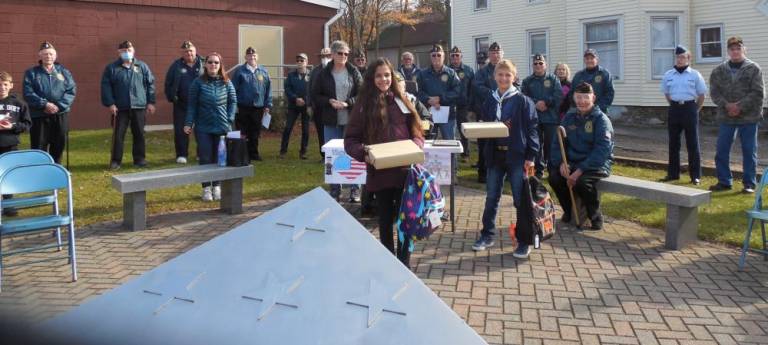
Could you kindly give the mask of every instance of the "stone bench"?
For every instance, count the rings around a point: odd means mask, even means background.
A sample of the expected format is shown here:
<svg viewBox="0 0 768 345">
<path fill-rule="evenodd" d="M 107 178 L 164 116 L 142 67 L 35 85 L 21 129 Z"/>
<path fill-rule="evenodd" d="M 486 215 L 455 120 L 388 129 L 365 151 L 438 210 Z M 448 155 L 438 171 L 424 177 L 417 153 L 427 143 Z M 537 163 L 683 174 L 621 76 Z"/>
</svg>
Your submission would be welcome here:
<svg viewBox="0 0 768 345">
<path fill-rule="evenodd" d="M 643 180 L 614 175 L 600 181 L 597 188 L 601 192 L 626 195 L 641 199 L 663 203 L 667 204 L 665 247 L 669 249 L 678 250 L 689 243 L 697 240 L 698 220 L 698 206 L 710 202 L 711 198 L 711 192 L 693 188 Z"/>
<path fill-rule="evenodd" d="M 221 192 L 220 209 L 230 214 L 237 214 L 242 212 L 243 191 L 243 178 L 253 176 L 253 166 L 235 167 L 220 167 L 214 164 L 159 170 L 112 176 L 112 186 L 123 195 L 123 227 L 130 230 L 141 230 L 146 228 L 146 191 L 212 181 L 221 181 Z"/>
</svg>

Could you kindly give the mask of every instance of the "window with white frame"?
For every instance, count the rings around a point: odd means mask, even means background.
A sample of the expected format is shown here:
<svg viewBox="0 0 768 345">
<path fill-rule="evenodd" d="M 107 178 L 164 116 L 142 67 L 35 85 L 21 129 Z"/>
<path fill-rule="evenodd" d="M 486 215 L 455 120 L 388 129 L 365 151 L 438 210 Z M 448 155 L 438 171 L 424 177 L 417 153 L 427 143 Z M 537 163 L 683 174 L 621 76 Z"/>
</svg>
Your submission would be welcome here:
<svg viewBox="0 0 768 345">
<path fill-rule="evenodd" d="M 540 54 L 544 56 L 548 61 L 548 39 L 546 30 L 533 30 L 528 32 L 528 37 L 529 59 L 529 70 L 533 72 L 532 59 L 534 55 Z"/>
<path fill-rule="evenodd" d="M 675 63 L 675 56 L 674 51 L 679 42 L 678 17 L 651 17 L 651 26 L 650 30 L 651 42 L 651 71 L 653 79 L 661 79 L 666 71 L 672 68 Z"/>
<path fill-rule="evenodd" d="M 477 53 L 483 52 L 487 53 L 489 49 L 490 44 L 490 40 L 488 36 L 484 36 L 482 37 L 475 37 L 475 56 L 477 56 Z M 476 68 L 478 67 L 476 63 Z"/>
<path fill-rule="evenodd" d="M 722 61 L 724 56 L 723 49 L 723 27 L 720 23 L 713 25 L 702 25 L 697 28 L 697 61 L 701 63 L 718 63 Z"/>
<path fill-rule="evenodd" d="M 584 41 L 585 49 L 595 49 L 599 56 L 599 64 L 610 72 L 613 79 L 618 80 L 622 78 L 621 33 L 621 21 L 618 19 L 609 19 L 605 20 L 584 22 Z"/>
<path fill-rule="evenodd" d="M 475 11 L 486 10 L 488 9 L 488 4 L 489 0 L 474 0 L 473 3 L 473 8 Z"/>
</svg>

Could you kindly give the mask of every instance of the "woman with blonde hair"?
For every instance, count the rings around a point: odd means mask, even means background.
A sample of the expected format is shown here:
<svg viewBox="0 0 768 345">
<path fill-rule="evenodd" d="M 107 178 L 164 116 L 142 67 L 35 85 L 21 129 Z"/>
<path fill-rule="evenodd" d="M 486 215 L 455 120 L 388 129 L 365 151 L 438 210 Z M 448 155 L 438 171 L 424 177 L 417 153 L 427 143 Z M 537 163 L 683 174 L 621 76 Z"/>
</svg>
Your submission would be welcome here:
<svg viewBox="0 0 768 345">
<path fill-rule="evenodd" d="M 560 115 L 560 119 L 561 121 L 569 109 L 571 101 L 566 98 L 569 93 L 571 88 L 571 78 L 572 78 L 570 69 L 568 65 L 564 63 L 558 63 L 555 68 L 555 76 L 557 76 L 560 81 L 561 86 L 563 95 L 563 102 L 561 103 L 559 111 Z"/>
</svg>

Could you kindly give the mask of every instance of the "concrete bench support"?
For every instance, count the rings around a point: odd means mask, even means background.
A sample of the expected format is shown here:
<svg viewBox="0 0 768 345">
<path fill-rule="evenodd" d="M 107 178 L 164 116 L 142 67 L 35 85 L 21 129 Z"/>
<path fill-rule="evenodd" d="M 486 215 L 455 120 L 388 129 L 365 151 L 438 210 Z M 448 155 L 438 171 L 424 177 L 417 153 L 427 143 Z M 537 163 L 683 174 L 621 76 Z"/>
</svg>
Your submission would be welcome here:
<svg viewBox="0 0 768 345">
<path fill-rule="evenodd" d="M 625 195 L 666 204 L 667 209 L 665 233 L 665 245 L 667 249 L 677 250 L 681 249 L 688 244 L 697 240 L 698 220 L 698 206 L 710 202 L 711 198 L 711 192 L 693 188 L 631 178 L 620 176 L 611 176 L 598 182 L 598 190 L 602 192 Z"/>
<path fill-rule="evenodd" d="M 221 181 L 222 197 L 220 204 L 221 210 L 230 214 L 237 214 L 242 212 L 243 194 L 243 178 L 253 176 L 253 166 L 239 167 L 220 167 L 214 164 L 208 165 L 192 166 L 181 168 L 156 170 L 131 174 L 113 176 L 112 181 L 113 187 L 123 194 L 123 227 L 133 231 L 145 229 L 147 225 L 146 208 L 146 191 L 151 190 L 214 181 Z"/>
</svg>

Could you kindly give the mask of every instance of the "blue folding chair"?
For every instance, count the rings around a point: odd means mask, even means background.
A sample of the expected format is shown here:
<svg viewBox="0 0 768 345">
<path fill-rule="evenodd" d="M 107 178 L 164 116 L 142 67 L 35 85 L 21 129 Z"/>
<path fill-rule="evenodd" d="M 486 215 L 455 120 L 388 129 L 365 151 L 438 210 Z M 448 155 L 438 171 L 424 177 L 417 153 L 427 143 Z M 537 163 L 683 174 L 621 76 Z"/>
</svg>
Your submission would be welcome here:
<svg viewBox="0 0 768 345">
<path fill-rule="evenodd" d="M 66 169 L 57 164 L 39 164 L 37 165 L 24 165 L 11 168 L 0 176 L 0 194 L 16 194 L 50 192 L 54 191 L 57 196 L 59 190 L 66 189 L 67 197 L 67 211 L 62 215 L 58 208 L 58 201 L 55 202 L 56 208 L 52 213 L 47 215 L 26 217 L 17 217 L 11 220 L 5 220 L 0 213 L 0 284 L 2 279 L 3 258 L 11 255 L 38 251 L 59 246 L 59 244 L 42 245 L 30 248 L 17 249 L 2 253 L 2 238 L 8 236 L 35 232 L 67 226 L 69 230 L 68 237 L 68 258 L 71 265 L 73 282 L 77 280 L 77 276 L 73 206 L 73 199 L 70 174 Z M 61 255 L 56 257 L 19 263 L 15 265 L 43 262 L 63 258 Z M 7 201 L 0 199 L 0 210 Z"/>
<path fill-rule="evenodd" d="M 748 226 L 739 261 L 738 269 L 742 271 L 746 263 L 747 252 L 750 251 L 763 254 L 764 260 L 768 261 L 768 245 L 766 239 L 766 229 L 765 224 L 768 219 L 768 209 L 763 209 L 762 196 L 764 189 L 768 183 L 768 167 L 763 172 L 761 180 L 757 190 L 756 189 L 755 201 L 752 209 L 747 211 L 748 222 Z M 759 220 L 760 222 L 762 233 L 762 241 L 763 249 L 754 249 L 750 248 L 750 242 L 754 223 Z"/>
<path fill-rule="evenodd" d="M 40 150 L 31 150 L 20 150 L 7 152 L 0 155 L 0 176 L 11 168 L 22 165 L 45 164 L 53 164 L 54 160 L 47 152 Z M 58 206 L 54 204 L 58 198 L 55 193 L 48 192 L 43 194 L 20 198 L 6 199 L 3 204 L 3 209 L 13 209 L 15 210 L 43 206 L 51 204 L 56 211 Z M 57 242 L 59 245 L 58 249 L 61 250 L 61 242 L 60 229 L 56 229 L 54 234 L 57 238 Z"/>
</svg>

